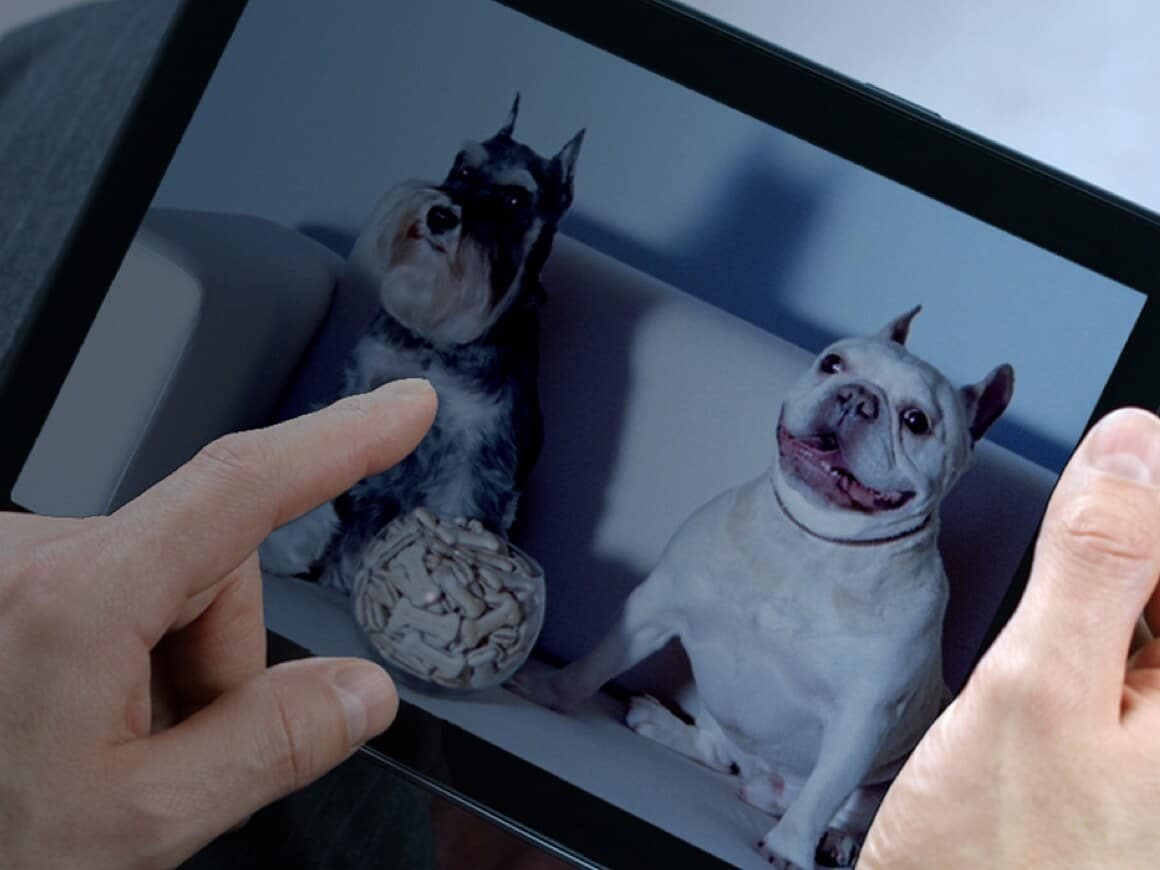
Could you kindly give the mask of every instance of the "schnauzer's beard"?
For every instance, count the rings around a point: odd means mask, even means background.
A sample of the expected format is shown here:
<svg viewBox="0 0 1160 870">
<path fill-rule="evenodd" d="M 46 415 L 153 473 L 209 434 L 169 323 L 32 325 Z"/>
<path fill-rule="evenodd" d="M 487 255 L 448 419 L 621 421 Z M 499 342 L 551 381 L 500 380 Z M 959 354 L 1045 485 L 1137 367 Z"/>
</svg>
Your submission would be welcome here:
<svg viewBox="0 0 1160 870">
<path fill-rule="evenodd" d="M 442 205 L 461 215 L 445 194 L 426 186 L 405 183 L 387 193 L 351 256 L 377 287 L 380 303 L 391 316 L 413 331 L 436 344 L 466 344 L 480 337 L 492 327 L 506 305 L 508 293 L 496 298 L 491 286 L 489 263 L 486 252 L 470 238 L 461 235 L 462 224 L 438 234 L 427 225 L 430 209 Z"/>
</svg>

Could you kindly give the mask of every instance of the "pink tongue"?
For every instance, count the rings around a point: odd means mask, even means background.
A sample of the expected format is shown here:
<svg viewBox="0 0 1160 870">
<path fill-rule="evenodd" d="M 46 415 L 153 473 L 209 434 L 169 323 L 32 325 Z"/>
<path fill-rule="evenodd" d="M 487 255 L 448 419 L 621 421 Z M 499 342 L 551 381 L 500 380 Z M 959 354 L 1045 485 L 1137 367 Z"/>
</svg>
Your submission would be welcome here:
<svg viewBox="0 0 1160 870">
<path fill-rule="evenodd" d="M 868 510 L 875 510 L 882 506 L 878 502 L 878 494 L 862 485 L 853 478 L 843 477 L 838 487 L 857 505 Z"/>
</svg>

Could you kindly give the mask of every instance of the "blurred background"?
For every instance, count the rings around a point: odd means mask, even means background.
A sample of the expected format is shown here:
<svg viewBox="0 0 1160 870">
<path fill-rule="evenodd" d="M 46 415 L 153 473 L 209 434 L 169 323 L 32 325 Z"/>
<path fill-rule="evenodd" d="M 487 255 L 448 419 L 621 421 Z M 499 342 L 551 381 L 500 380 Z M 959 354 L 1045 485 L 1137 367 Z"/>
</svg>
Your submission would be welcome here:
<svg viewBox="0 0 1160 870">
<path fill-rule="evenodd" d="M 1160 53 L 1154 49 L 1160 30 L 1160 5 L 1151 0 L 1018 0 L 978 0 L 969 4 L 951 0 L 878 0 L 872 3 L 816 3 L 781 0 L 689 0 L 685 3 L 847 75 L 864 80 L 935 110 L 950 120 L 1154 210 L 1160 212 L 1160 161 L 1154 156 L 1160 137 Z M 41 14 L 80 4 L 73 0 L 6 0 L 0 4 L 0 33 Z"/>
<path fill-rule="evenodd" d="M 687 4 L 849 76 L 872 83 L 942 114 L 945 118 L 1156 211 L 1160 211 L 1160 162 L 1155 155 L 1160 136 L 1160 53 L 1154 49 L 1160 30 L 1160 5 L 1151 0 L 1016 0 L 977 0 L 968 4 L 952 0 L 878 0 L 868 3 L 816 3 L 775 0 L 688 0 Z"/>
</svg>

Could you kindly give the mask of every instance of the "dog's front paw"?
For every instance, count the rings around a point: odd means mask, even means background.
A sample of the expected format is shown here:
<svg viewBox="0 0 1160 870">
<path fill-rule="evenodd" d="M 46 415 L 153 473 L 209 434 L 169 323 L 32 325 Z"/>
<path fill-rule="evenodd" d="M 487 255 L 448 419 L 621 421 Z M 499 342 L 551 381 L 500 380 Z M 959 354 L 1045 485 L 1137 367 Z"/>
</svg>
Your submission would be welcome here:
<svg viewBox="0 0 1160 870">
<path fill-rule="evenodd" d="M 509 681 L 506 686 L 515 693 L 536 704 L 563 713 L 573 712 L 585 698 L 564 671 L 545 668 L 531 664 Z"/>
<path fill-rule="evenodd" d="M 639 735 L 666 745 L 671 745 L 684 737 L 690 726 L 683 722 L 656 699 L 647 695 L 642 695 L 631 698 L 625 716 L 625 724 Z"/>
<path fill-rule="evenodd" d="M 770 865 L 778 870 L 814 870 L 812 863 L 808 865 L 803 865 L 782 857 L 766 844 L 766 840 L 764 839 L 757 843 L 758 850 L 762 857 L 766 859 Z"/>
<path fill-rule="evenodd" d="M 757 843 L 758 852 L 774 867 L 784 870 L 815 870 L 815 864 L 813 858 L 812 851 L 807 848 L 797 848 L 797 842 L 787 842 L 787 838 L 779 837 L 776 828 Z"/>
<path fill-rule="evenodd" d="M 721 743 L 699 731 L 697 727 L 684 721 L 653 697 L 642 694 L 631 699 L 625 717 L 625 724 L 640 735 L 688 757 L 718 772 L 732 774 L 740 770 L 730 758 Z"/>
<path fill-rule="evenodd" d="M 824 867 L 849 868 L 854 866 L 859 855 L 860 847 L 858 840 L 850 834 L 837 830 L 829 829 L 824 834 L 818 846 L 815 860 L 818 865 Z"/>
<path fill-rule="evenodd" d="M 772 815 L 779 816 L 783 815 L 785 811 L 785 782 L 780 776 L 770 773 L 757 775 L 745 781 L 739 791 L 739 796 L 745 802 Z"/>
</svg>

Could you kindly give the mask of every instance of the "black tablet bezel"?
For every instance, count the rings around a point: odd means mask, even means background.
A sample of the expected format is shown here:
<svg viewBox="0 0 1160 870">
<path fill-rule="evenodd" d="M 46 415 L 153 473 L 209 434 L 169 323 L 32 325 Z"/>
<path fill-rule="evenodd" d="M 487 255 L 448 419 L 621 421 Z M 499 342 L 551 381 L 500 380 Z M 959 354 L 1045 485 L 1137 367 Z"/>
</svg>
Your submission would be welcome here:
<svg viewBox="0 0 1160 870">
<path fill-rule="evenodd" d="M 925 111 L 759 41 L 700 14 L 656 0 L 489 0 L 512 8 L 887 177 L 1145 294 L 1148 300 L 1085 429 L 1106 412 L 1125 405 L 1160 407 L 1160 379 L 1152 379 L 1147 365 L 1160 334 L 1160 320 L 1153 292 L 1160 284 L 1154 253 L 1160 249 L 1160 219 L 1142 209 L 958 128 Z M 212 4 L 187 2 L 179 11 L 147 82 L 97 183 L 63 257 L 36 299 L 35 307 L 0 372 L 0 408 L 5 408 L 5 426 L 0 428 L 0 508 L 18 510 L 9 493 L 175 151 L 245 5 L 245 0 L 223 0 Z M 589 864 L 612 866 L 725 866 L 688 844 L 447 723 L 440 723 L 446 763 L 434 771 L 415 748 L 414 734 L 430 731 L 438 720 L 405 704 L 398 725 L 366 751 L 404 774 L 558 853 Z M 987 636 L 987 644 L 1004 623 L 1023 590 L 1030 564 L 1030 547 Z M 271 656 L 274 661 L 305 653 L 286 639 L 271 635 Z"/>
<path fill-rule="evenodd" d="M 4 425 L 0 427 L 0 510 L 24 510 L 11 499 L 13 487 L 157 189 L 245 5 L 245 0 L 214 3 L 187 2 L 178 8 L 153 61 L 150 72 L 103 165 L 53 271 L 36 290 L 28 314 L 14 338 L 9 352 L 0 362 L 0 408 L 5 409 Z"/>
</svg>

